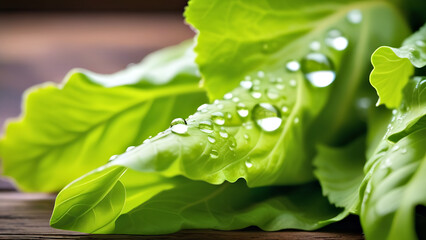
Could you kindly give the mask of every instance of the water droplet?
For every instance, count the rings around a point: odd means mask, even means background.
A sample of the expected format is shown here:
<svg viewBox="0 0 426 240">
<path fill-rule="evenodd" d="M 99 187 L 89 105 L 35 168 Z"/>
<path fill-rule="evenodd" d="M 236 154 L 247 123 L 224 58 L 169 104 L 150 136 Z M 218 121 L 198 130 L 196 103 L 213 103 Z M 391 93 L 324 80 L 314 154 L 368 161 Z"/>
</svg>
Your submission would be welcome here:
<svg viewBox="0 0 426 240">
<path fill-rule="evenodd" d="M 274 88 L 269 88 L 266 90 L 266 94 L 269 99 L 274 100 L 278 99 L 280 95 L 279 96 L 279 92 Z"/>
<path fill-rule="evenodd" d="M 291 87 L 295 87 L 297 85 L 297 81 L 295 79 L 291 79 L 289 82 L 289 84 Z"/>
<path fill-rule="evenodd" d="M 212 113 L 212 117 L 211 117 L 214 123 L 218 125 L 223 125 L 225 122 L 224 114 L 221 112 L 214 112 L 216 113 Z"/>
<path fill-rule="evenodd" d="M 315 87 L 326 87 L 330 85 L 335 79 L 335 74 L 333 66 L 331 62 L 328 57 L 321 53 L 310 53 L 304 57 L 302 61 L 302 70 L 306 79 Z"/>
<path fill-rule="evenodd" d="M 282 110 L 283 113 L 287 113 L 289 109 L 288 108 L 287 106 L 283 106 L 281 110 Z"/>
<path fill-rule="evenodd" d="M 399 112 L 398 111 L 397 109 L 393 109 L 392 112 L 393 115 L 395 115 Z"/>
<path fill-rule="evenodd" d="M 245 82 L 246 81 L 250 81 L 251 79 L 251 77 L 247 75 L 247 76 L 244 77 Z"/>
<path fill-rule="evenodd" d="M 291 60 L 286 63 L 286 67 L 287 71 L 291 72 L 295 72 L 299 70 L 300 69 L 300 65 L 298 61 L 294 60 Z"/>
<path fill-rule="evenodd" d="M 252 112 L 252 117 L 255 123 L 263 130 L 267 132 L 272 132 L 278 129 L 281 125 L 282 121 L 280 112 L 275 106 L 268 103 L 261 103 L 255 105 Z"/>
<path fill-rule="evenodd" d="M 248 80 L 245 80 L 240 82 L 240 86 L 243 87 L 243 88 L 248 90 L 252 88 L 253 84 L 252 82 Z"/>
<path fill-rule="evenodd" d="M 225 114 L 226 119 L 228 119 L 228 120 L 232 118 L 232 114 L 228 112 L 226 113 Z"/>
<path fill-rule="evenodd" d="M 244 134 L 244 138 L 247 140 L 249 140 L 249 135 L 248 134 Z"/>
<path fill-rule="evenodd" d="M 226 93 L 223 98 L 226 100 L 228 100 L 232 98 L 233 97 L 232 93 Z"/>
<path fill-rule="evenodd" d="M 405 149 L 404 147 L 401 151 L 402 154 L 405 154 L 407 151 L 406 147 Z"/>
<path fill-rule="evenodd" d="M 188 128 L 187 124 L 185 120 L 181 118 L 175 118 L 171 123 L 171 130 L 173 133 L 180 134 L 186 134 L 188 129 Z"/>
<path fill-rule="evenodd" d="M 243 126 L 244 127 L 248 130 L 253 128 L 253 123 L 251 122 L 245 122 L 242 124 Z"/>
<path fill-rule="evenodd" d="M 215 144 L 216 140 L 214 137 L 210 136 L 208 136 L 208 141 L 213 144 L 214 142 Z"/>
<path fill-rule="evenodd" d="M 259 89 L 258 85 L 260 85 L 261 81 L 258 79 L 254 79 L 253 82 L 254 86 L 255 85 L 257 86 L 255 88 Z"/>
<path fill-rule="evenodd" d="M 129 146 L 126 150 L 126 152 L 133 150 L 135 147 L 136 146 Z"/>
<path fill-rule="evenodd" d="M 207 133 L 211 133 L 213 132 L 213 128 L 212 123 L 210 120 L 204 120 L 206 121 L 201 121 L 199 124 L 199 128 L 202 132 Z"/>
<path fill-rule="evenodd" d="M 219 156 L 219 152 L 218 154 L 217 150 L 212 149 L 210 153 L 210 157 L 213 159 L 217 159 Z"/>
<path fill-rule="evenodd" d="M 314 42 L 311 42 L 309 46 L 312 51 L 316 51 L 320 50 L 321 46 L 320 42 L 316 41 L 312 41 Z"/>
<path fill-rule="evenodd" d="M 197 108 L 197 111 L 202 112 L 207 112 L 208 108 L 207 110 L 208 107 L 208 104 L 204 104 L 200 106 Z"/>
<path fill-rule="evenodd" d="M 245 164 L 247 168 L 251 168 L 253 165 L 253 164 L 250 160 L 246 160 L 245 163 Z"/>
<path fill-rule="evenodd" d="M 346 17 L 349 22 L 355 24 L 357 24 L 361 22 L 362 20 L 362 13 L 359 9 L 356 9 L 349 11 Z"/>
<path fill-rule="evenodd" d="M 280 83 L 282 83 L 284 81 L 280 76 L 278 79 L 277 77 L 277 82 Z"/>
<path fill-rule="evenodd" d="M 225 128 L 222 127 L 219 132 L 219 134 L 222 138 L 226 138 L 225 139 L 229 137 L 229 135 L 226 131 Z"/>
<path fill-rule="evenodd" d="M 238 115 L 243 118 L 247 117 L 249 113 L 248 109 L 243 103 L 239 103 L 239 105 L 238 103 L 236 107 L 237 113 Z"/>
<path fill-rule="evenodd" d="M 297 124 L 301 121 L 300 120 L 297 116 L 294 120 L 294 123 Z"/>
<path fill-rule="evenodd" d="M 274 86 L 279 90 L 283 90 L 285 87 L 285 85 L 280 83 L 278 83 Z"/>
<path fill-rule="evenodd" d="M 203 88 L 205 84 L 205 83 L 204 79 L 201 79 L 198 83 L 199 88 Z"/>
<path fill-rule="evenodd" d="M 253 91 L 252 93 L 251 91 L 251 96 L 256 99 L 257 99 L 261 98 L 262 94 L 261 93 L 257 91 Z"/>
<path fill-rule="evenodd" d="M 229 149 L 232 151 L 234 151 L 237 145 L 236 141 L 234 137 L 230 136 L 229 139 Z"/>
<path fill-rule="evenodd" d="M 409 49 L 411 56 L 412 54 L 412 57 L 416 58 L 420 58 L 421 56 L 419 55 L 421 55 L 419 51 L 413 48 L 411 48 Z"/>
<path fill-rule="evenodd" d="M 145 139 L 143 142 L 143 144 L 145 144 L 151 142 L 151 139 L 147 138 L 149 139 Z"/>
<path fill-rule="evenodd" d="M 264 53 L 268 52 L 269 48 L 269 44 L 265 42 L 265 43 L 262 44 L 262 48 L 263 52 L 266 52 Z"/>
<path fill-rule="evenodd" d="M 348 39 L 343 36 L 342 35 L 340 31 L 336 29 L 334 29 L 329 31 L 325 40 L 326 44 L 330 47 L 338 51 L 341 51 L 346 49 L 348 45 Z"/>
<path fill-rule="evenodd" d="M 233 99 L 232 97 L 232 101 L 237 103 L 238 102 L 241 100 L 237 97 L 234 97 Z"/>
<path fill-rule="evenodd" d="M 257 74 L 257 75 L 259 78 L 263 78 L 265 75 L 266 74 L 262 71 L 258 71 Z"/>
<path fill-rule="evenodd" d="M 400 147 L 397 145 L 396 145 L 392 147 L 391 151 L 394 152 L 398 150 L 399 150 Z"/>
<path fill-rule="evenodd" d="M 108 161 L 112 161 L 116 159 L 118 156 L 119 155 L 112 155 L 109 159 Z"/>
<path fill-rule="evenodd" d="M 386 158 L 380 168 L 384 169 L 389 168 L 392 164 L 391 160 L 389 159 L 391 158 Z"/>
<path fill-rule="evenodd" d="M 356 105 L 359 109 L 364 110 L 368 109 L 372 104 L 371 99 L 367 97 L 362 97 L 360 98 L 356 101 Z"/>
<path fill-rule="evenodd" d="M 426 41 L 424 40 L 416 40 L 415 45 L 421 49 L 426 50 Z"/>
</svg>

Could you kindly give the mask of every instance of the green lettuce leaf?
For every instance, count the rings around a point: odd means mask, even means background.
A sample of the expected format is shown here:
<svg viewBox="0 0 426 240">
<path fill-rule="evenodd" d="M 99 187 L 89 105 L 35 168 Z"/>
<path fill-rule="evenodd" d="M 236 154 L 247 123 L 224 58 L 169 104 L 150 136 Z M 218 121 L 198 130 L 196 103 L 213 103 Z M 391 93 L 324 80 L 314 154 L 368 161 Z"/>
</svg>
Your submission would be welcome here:
<svg viewBox="0 0 426 240">
<path fill-rule="evenodd" d="M 382 152 L 370 169 L 370 174 L 366 181 L 363 193 L 363 198 L 361 210 L 361 222 L 367 238 L 374 239 L 417 239 L 415 226 L 416 216 L 416 207 L 420 205 L 426 206 L 426 193 L 424 189 L 426 182 L 424 177 L 426 173 L 426 152 L 424 146 L 426 146 L 426 129 L 422 129 L 408 135 L 400 140 L 386 151 Z"/>
<path fill-rule="evenodd" d="M 283 85 L 290 89 L 285 97 L 292 99 L 299 93 L 296 103 L 302 99 L 313 99 L 314 105 L 308 104 L 301 108 L 293 108 L 297 115 L 304 114 L 318 118 L 319 124 L 315 124 L 309 131 L 310 135 L 307 139 L 317 139 L 328 144 L 338 145 L 344 143 L 350 135 L 356 134 L 362 127 L 362 118 L 358 114 L 357 103 L 360 98 L 364 103 L 375 97 L 367 82 L 363 81 L 368 75 L 370 70 L 367 64 L 372 52 L 383 44 L 398 45 L 410 33 L 406 23 L 391 4 L 381 1 L 356 1 L 336 0 L 324 2 L 314 0 L 292 1 L 198 1 L 194 0 L 189 2 L 189 6 L 185 12 L 186 20 L 199 31 L 196 48 L 197 60 L 206 88 L 211 99 L 219 98 L 239 85 L 242 80 L 249 79 L 260 81 L 275 81 L 280 78 Z M 327 84 L 320 76 L 319 83 L 309 83 L 306 78 L 319 75 L 312 73 L 329 70 L 336 73 L 336 80 L 328 87 L 318 89 L 311 86 Z M 328 57 L 332 66 L 325 64 L 312 64 L 311 58 L 316 51 Z M 287 64 L 297 60 L 301 65 L 300 71 L 286 71 Z M 313 109 L 321 109 L 327 106 L 319 115 Z M 290 90 L 296 81 L 297 88 Z"/>
<path fill-rule="evenodd" d="M 199 181 L 193 181 L 182 177 L 166 178 L 157 173 L 143 173 L 122 167 L 107 165 L 75 181 L 61 191 L 57 198 L 54 211 L 51 220 L 51 225 L 56 228 L 92 233 L 145 234 L 165 234 L 174 232 L 184 229 L 193 229 L 206 228 L 228 230 L 244 228 L 250 226 L 257 226 L 266 231 L 273 231 L 289 228 L 312 230 L 342 219 L 345 215 L 342 210 L 329 204 L 326 198 L 321 195 L 321 191 L 318 185 L 313 183 L 295 187 L 272 187 L 248 188 L 243 180 L 232 183 L 224 183 L 220 185 L 213 185 Z"/>
<path fill-rule="evenodd" d="M 398 108 L 401 102 L 403 94 L 402 92 L 409 79 L 414 73 L 414 67 L 421 68 L 426 65 L 426 24 L 418 31 L 405 40 L 400 48 L 395 48 L 383 46 L 377 49 L 372 56 L 371 60 L 374 67 L 370 77 L 370 82 L 376 90 L 379 98 L 377 105 L 384 104 L 389 108 Z"/>
<path fill-rule="evenodd" d="M 361 137 L 344 147 L 338 148 L 333 148 L 325 146 L 319 146 L 317 155 L 315 158 L 313 163 L 316 168 L 315 171 L 315 175 L 320 182 L 323 194 L 328 197 L 329 201 L 339 207 L 342 207 L 348 210 L 348 212 L 357 214 L 359 211 L 358 207 L 359 203 L 359 188 L 364 177 L 363 169 L 365 161 L 365 138 Z"/>
<path fill-rule="evenodd" d="M 426 77 L 415 77 L 409 81 L 404 90 L 404 97 L 400 108 L 394 111 L 383 138 L 366 164 L 365 169 L 366 176 L 360 189 L 362 199 L 361 210 L 361 222 L 367 238 L 374 239 L 416 239 L 421 238 L 416 231 L 417 213 L 419 206 L 426 206 L 426 195 L 424 190 L 426 169 L 426 127 L 425 121 L 426 111 Z M 418 230 L 424 227 L 420 225 Z"/>
<path fill-rule="evenodd" d="M 317 136 L 336 140 L 335 135 L 341 134 L 347 137 L 346 130 L 355 125 L 354 131 L 358 131 L 360 123 L 356 101 L 363 93 L 362 77 L 368 75 L 368 58 L 372 50 L 382 43 L 399 43 L 408 32 L 406 24 L 392 6 L 382 2 L 351 3 L 336 1 L 329 5 L 319 5 L 314 1 L 286 2 L 299 11 L 303 10 L 306 16 L 292 11 L 283 2 L 259 1 L 253 2 L 221 1 L 208 2 L 193 0 L 186 13 L 188 21 L 199 29 L 196 51 L 205 83 L 213 102 L 199 107 L 197 112 L 187 118 L 173 120 L 169 129 L 120 155 L 104 166 L 71 184 L 59 194 L 51 223 L 54 227 L 88 232 L 109 233 L 141 233 L 145 234 L 173 232 L 183 228 L 200 228 L 233 229 L 255 225 L 267 230 L 274 230 L 288 228 L 313 229 L 346 216 L 348 211 L 337 209 L 322 196 L 320 191 L 313 191 L 308 183 L 314 180 L 312 161 Z M 118 201 L 114 209 L 122 209 L 122 215 L 111 214 L 108 223 L 102 219 L 99 225 L 87 228 L 78 224 L 79 218 L 92 219 L 102 213 L 85 214 L 97 208 L 110 189 L 118 189 L 119 182 L 125 186 L 126 194 L 124 206 Z M 257 189 L 272 189 L 287 200 L 288 190 L 279 191 L 270 186 L 304 184 L 294 189 L 307 193 L 295 193 L 296 201 L 286 201 L 275 214 L 269 213 L 268 194 L 255 194 L 257 201 L 248 194 Z M 249 205 L 254 212 L 249 217 L 235 218 L 229 224 L 227 219 L 218 222 L 216 214 L 226 216 L 230 206 L 237 208 Z M 91 184 L 91 178 L 100 178 L 119 178 L 119 180 L 105 187 L 101 179 L 94 194 L 85 192 L 79 185 Z M 265 18 L 274 20 L 255 24 L 246 17 L 272 7 L 277 11 L 264 11 Z M 238 31 L 244 29 L 248 31 L 265 28 L 253 35 L 248 43 L 245 35 Z M 292 16 L 304 16 L 302 27 L 292 26 Z M 270 226 L 264 223 L 272 224 L 277 214 L 287 216 L 285 221 L 279 221 Z M 293 29 L 294 34 L 280 36 L 281 29 Z M 235 26 L 236 32 L 220 32 L 228 26 Z M 180 209 L 191 211 L 182 221 Z M 76 196 L 69 189 L 80 189 L 83 194 Z M 229 185 L 233 195 L 223 189 L 223 197 L 221 187 Z M 218 39 L 229 35 L 234 37 L 223 42 Z M 67 215 L 69 211 L 82 205 L 82 209 Z M 381 27 L 385 23 L 391 25 L 395 30 Z M 228 17 L 222 18 L 225 9 L 230 11 Z M 247 47 L 240 47 L 239 41 L 247 42 Z M 213 27 L 212 31 L 203 27 L 204 23 Z M 257 59 L 255 64 L 247 64 L 249 59 Z M 318 201 L 322 199 L 320 205 L 303 201 Z M 297 211 L 290 210 L 288 205 L 297 206 Z M 209 203 L 210 196 L 220 198 Z M 233 40 L 239 43 L 235 45 L 226 45 Z M 219 204 L 213 210 L 209 207 L 215 203 Z M 260 45 L 261 39 L 270 41 Z M 211 193 L 205 193 L 203 189 L 211 189 Z M 146 219 L 153 219 L 155 227 Z M 321 115 L 332 110 L 329 116 Z M 241 3 L 244 7 L 232 7 Z M 176 203 L 168 199 L 180 199 Z M 109 172 L 116 175 L 108 177 Z"/>
<path fill-rule="evenodd" d="M 24 100 L 22 117 L 8 123 L 5 130 L 5 134 L 0 140 L 0 156 L 3 160 L 4 174 L 13 178 L 20 189 L 27 191 L 41 191 L 50 192 L 57 191 L 76 178 L 106 163 L 110 156 L 124 151 L 128 146 L 141 144 L 143 140 L 167 127 L 172 119 L 182 114 L 187 116 L 207 100 L 204 91 L 198 87 L 199 76 L 198 69 L 194 62 L 194 54 L 191 49 L 191 41 L 176 47 L 165 49 L 150 55 L 143 61 L 120 72 L 109 75 L 98 74 L 85 70 L 78 69 L 70 72 L 61 85 L 49 83 L 34 87 L 26 91 Z"/>
</svg>

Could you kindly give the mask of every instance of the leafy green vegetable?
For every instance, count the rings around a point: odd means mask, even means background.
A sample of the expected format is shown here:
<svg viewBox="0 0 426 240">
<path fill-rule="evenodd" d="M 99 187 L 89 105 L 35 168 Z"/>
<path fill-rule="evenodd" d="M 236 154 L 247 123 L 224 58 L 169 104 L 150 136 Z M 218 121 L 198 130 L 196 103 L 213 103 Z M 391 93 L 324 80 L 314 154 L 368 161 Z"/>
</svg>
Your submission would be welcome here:
<svg viewBox="0 0 426 240">
<path fill-rule="evenodd" d="M 192 181 L 182 177 L 166 178 L 156 173 L 143 173 L 121 167 L 107 165 L 107 167 L 88 174 L 74 182 L 62 191 L 58 196 L 54 212 L 51 219 L 51 226 L 58 228 L 93 233 L 150 234 L 165 234 L 188 228 L 208 228 L 229 230 L 243 228 L 255 225 L 265 230 L 272 231 L 284 228 L 293 228 L 311 230 L 339 220 L 345 216 L 341 210 L 330 205 L 326 198 L 322 197 L 319 186 L 315 184 L 309 184 L 296 187 L 274 187 L 248 188 L 242 179 L 234 183 L 224 183 L 220 185 L 213 185 L 199 181 Z M 108 209 L 113 209 L 107 214 L 103 213 Z M 104 206 L 109 202 L 110 206 Z M 124 192 L 122 186 L 126 187 Z"/>
<path fill-rule="evenodd" d="M 367 62 L 370 52 L 381 43 L 398 43 L 408 31 L 406 26 L 392 6 L 382 2 L 366 3 L 348 3 L 341 1 L 323 8 L 313 1 L 304 1 L 292 4 L 303 10 L 316 6 L 298 20 L 304 27 L 291 29 L 283 26 L 293 26 L 288 6 L 277 1 L 273 7 L 275 11 L 263 12 L 264 17 L 273 19 L 262 23 L 263 30 L 252 35 L 252 39 L 237 31 L 226 30 L 223 26 L 246 25 L 244 32 L 259 29 L 257 24 L 247 24 L 246 16 L 258 12 L 270 2 L 264 1 L 245 3 L 234 1 L 216 1 L 212 3 L 193 0 L 186 13 L 188 21 L 200 30 L 196 49 L 198 62 L 209 94 L 214 99 L 213 103 L 202 105 L 197 112 L 186 119 L 175 119 L 167 130 L 122 154 L 101 168 L 72 183 L 59 194 L 51 223 L 54 227 L 88 232 L 148 234 L 173 232 L 183 228 L 200 228 L 233 229 L 256 225 L 268 231 L 289 228 L 314 229 L 342 218 L 350 212 L 356 212 L 356 193 L 345 191 L 336 194 L 330 190 L 328 195 L 333 202 L 350 210 L 336 209 L 318 191 L 314 191 L 306 183 L 314 179 L 312 161 L 315 152 L 314 147 L 317 142 L 335 142 L 342 136 L 348 136 L 347 126 L 357 126 L 356 131 L 362 124 L 355 102 L 366 86 L 360 82 L 368 72 Z M 110 196 L 109 191 L 122 185 L 126 188 L 124 205 L 119 202 L 113 209 L 122 209 L 120 215 L 112 214 L 92 227 L 77 224 L 78 220 L 92 221 L 104 196 Z M 260 189 L 270 189 L 272 185 L 293 185 L 300 184 L 294 197 L 297 201 L 288 199 L 292 192 L 285 188 L 281 191 L 272 188 L 281 203 L 277 212 L 269 213 L 269 194 L 256 193 Z M 355 192 L 360 182 L 359 171 L 354 171 L 357 181 L 349 184 Z M 231 9 L 232 18 L 218 18 L 224 9 Z M 69 205 L 86 207 L 69 215 Z M 232 210 L 250 205 L 248 215 Z M 82 186 L 91 183 L 92 179 L 97 179 L 94 188 L 87 191 Z M 398 31 L 390 31 L 381 27 L 384 22 L 391 25 Z M 279 35 L 281 29 L 289 29 L 295 33 Z M 106 185 L 101 178 L 118 179 Z M 328 129 L 329 135 L 321 134 L 319 129 Z M 256 64 L 245 62 L 252 57 L 256 59 Z M 252 7 L 233 8 L 234 4 Z M 226 45 L 228 41 L 237 41 L 235 45 Z M 320 115 L 325 112 L 329 113 L 328 119 Z M 345 62 L 354 66 L 343 68 Z M 229 59 L 230 55 L 242 60 Z M 353 163 L 359 170 L 361 165 Z M 296 205 L 297 211 L 289 207 Z M 82 192 L 76 195 L 73 191 Z"/>
<path fill-rule="evenodd" d="M 426 173 L 426 154 L 424 148 L 426 144 L 426 129 L 422 129 L 410 134 L 399 141 L 382 156 L 371 169 L 372 175 L 365 188 L 361 214 L 361 221 L 367 238 L 376 239 L 417 239 L 415 231 L 415 208 L 419 205 L 426 206 L 426 195 L 424 189 L 426 182 L 424 177 Z"/>
<path fill-rule="evenodd" d="M 408 80 L 414 74 L 414 67 L 421 68 L 426 65 L 426 26 L 423 26 L 420 30 L 405 40 L 400 48 L 381 47 L 376 50 L 372 56 L 372 62 L 374 69 L 371 74 L 370 80 L 373 87 L 375 87 L 380 99 L 377 104 L 384 104 L 389 108 L 398 108 L 402 98 L 402 91 Z"/>
<path fill-rule="evenodd" d="M 409 31 L 404 21 L 391 4 L 381 1 L 356 1 L 336 0 L 324 2 L 314 0 L 292 1 L 190 1 L 185 14 L 188 22 L 199 30 L 195 50 L 198 54 L 196 59 L 205 82 L 206 88 L 211 99 L 219 98 L 236 87 L 246 76 L 263 81 L 282 77 L 284 85 L 291 86 L 291 80 L 295 80 L 299 87 L 306 86 L 300 82 L 306 81 L 304 74 L 320 71 L 330 70 L 338 74 L 331 87 L 324 89 L 311 89 L 311 85 L 327 84 L 327 81 L 319 80 L 313 84 L 308 83 L 308 92 L 303 91 L 299 98 L 310 99 L 314 98 L 314 106 L 308 105 L 304 108 L 293 108 L 297 115 L 307 111 L 307 115 L 315 117 L 314 108 L 322 108 L 325 100 L 327 108 L 321 113 L 317 124 L 311 129 L 309 138 L 321 138 L 318 140 L 337 145 L 346 140 L 347 136 L 356 132 L 362 127 L 356 104 L 361 92 L 370 91 L 370 87 L 365 80 L 370 70 L 366 63 L 369 59 L 372 51 L 382 44 L 398 44 L 408 35 Z M 308 54 L 314 52 L 320 52 L 329 58 L 332 66 L 320 65 L 321 66 L 310 65 L 311 61 L 302 61 L 313 56 Z M 286 71 L 286 64 L 293 60 L 297 60 L 303 65 L 301 71 Z M 285 95 L 291 99 L 297 92 L 291 91 Z M 260 70 L 266 74 L 263 79 L 256 74 Z M 320 74 L 310 74 L 314 77 Z M 383 28 L 384 24 L 390 28 Z"/>
<path fill-rule="evenodd" d="M 376 239 L 417 239 L 415 229 L 415 210 L 418 205 L 426 206 L 426 195 L 424 190 L 426 169 L 426 151 L 424 147 L 426 143 L 426 127 L 424 123 L 426 103 L 426 77 L 417 77 L 410 80 L 404 90 L 404 99 L 398 111 L 394 110 L 394 116 L 381 143 L 377 146 L 375 153 L 368 161 L 365 167 L 366 177 L 363 181 L 361 189 L 361 194 L 363 198 L 361 208 L 361 221 L 367 238 Z M 402 126 L 404 130 L 400 131 Z"/>
<path fill-rule="evenodd" d="M 426 26 L 405 40 L 399 49 L 382 45 L 399 46 L 410 31 L 405 19 L 394 5 L 395 1 L 316 0 L 284 1 L 279 0 L 219 1 L 191 0 L 185 14 L 188 23 L 195 27 L 198 33 L 194 50 L 187 44 L 156 53 L 137 65 L 112 75 L 102 75 L 83 70 L 72 72 L 61 87 L 51 85 L 35 89 L 28 94 L 23 119 L 9 124 L 4 138 L 0 140 L 0 156 L 4 157 L 5 174 L 14 177 L 23 190 L 55 191 L 80 175 L 58 194 L 50 224 L 56 228 L 92 233 L 125 234 L 164 234 L 191 228 L 204 228 L 229 230 L 255 226 L 268 231 L 291 228 L 313 230 L 342 219 L 349 214 L 359 214 L 367 239 L 421 239 L 419 229 L 424 228 L 426 203 L 426 149 L 426 77 L 414 76 L 423 71 L 426 64 Z M 379 95 L 379 102 L 394 110 L 372 106 L 374 91 L 368 84 L 369 58 L 376 48 L 371 60 L 374 66 L 369 79 Z M 195 108 L 206 101 L 204 90 L 199 87 L 200 78 L 211 101 Z M 403 7 L 409 11 L 414 8 L 404 3 Z"/>
<path fill-rule="evenodd" d="M 189 114 L 206 101 L 204 90 L 198 87 L 199 75 L 190 46 L 190 42 L 177 47 L 162 50 L 147 57 L 144 61 L 125 70 L 111 75 L 103 75 L 84 70 L 72 70 L 61 85 L 46 84 L 32 88 L 25 93 L 24 111 L 21 118 L 8 124 L 3 137 L 0 141 L 0 155 L 3 160 L 4 174 L 13 177 L 21 189 L 27 191 L 43 191 L 50 192 L 59 190 L 74 179 L 89 171 L 106 163 L 110 156 L 122 152 L 130 145 L 138 145 L 145 139 L 168 126 L 170 120 L 181 114 Z"/>
<path fill-rule="evenodd" d="M 322 190 L 324 195 L 328 196 L 329 201 L 339 207 L 343 207 L 352 213 L 358 213 L 359 196 L 359 192 L 358 190 L 363 179 L 364 178 L 363 169 L 365 161 L 364 151 L 365 147 L 365 138 L 359 138 L 349 145 L 342 148 L 332 148 L 324 146 L 319 146 L 318 153 L 313 163 L 316 168 L 315 175 L 321 184 Z"/>
</svg>

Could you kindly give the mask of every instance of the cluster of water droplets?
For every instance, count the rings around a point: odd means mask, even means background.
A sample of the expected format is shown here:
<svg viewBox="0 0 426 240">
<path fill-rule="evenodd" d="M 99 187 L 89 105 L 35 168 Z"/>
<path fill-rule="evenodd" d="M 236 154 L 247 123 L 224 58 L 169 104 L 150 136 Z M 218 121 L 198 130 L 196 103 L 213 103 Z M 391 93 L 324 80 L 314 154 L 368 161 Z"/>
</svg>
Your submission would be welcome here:
<svg viewBox="0 0 426 240">
<path fill-rule="evenodd" d="M 222 100 L 217 100 L 210 104 L 204 104 L 199 107 L 196 114 L 205 114 L 210 116 L 198 122 L 198 126 L 199 130 L 207 135 L 208 142 L 213 146 L 218 142 L 218 138 L 227 141 L 230 150 L 233 151 L 237 148 L 237 141 L 226 129 L 227 121 L 231 122 L 235 116 L 230 112 L 235 112 L 242 123 L 243 128 L 250 130 L 255 125 L 265 132 L 273 132 L 279 129 L 283 122 L 283 118 L 289 115 L 291 108 L 289 104 L 281 104 L 280 108 L 275 105 L 283 101 L 286 95 L 282 93 L 288 88 L 294 88 L 298 86 L 297 74 L 301 73 L 308 82 L 314 87 L 323 88 L 332 84 L 336 76 L 333 62 L 323 53 L 319 52 L 325 46 L 334 51 L 343 51 L 348 47 L 349 43 L 348 39 L 337 29 L 332 29 L 326 35 L 325 39 L 312 41 L 309 45 L 311 52 L 306 55 L 300 60 L 293 59 L 286 62 L 285 69 L 288 75 L 285 82 L 282 77 L 267 75 L 264 71 L 260 71 L 250 76 L 246 76 L 240 83 L 241 89 L 245 90 L 250 97 L 258 103 L 253 106 L 248 106 L 246 102 L 240 101 L 240 97 L 230 93 L 225 94 Z M 175 134 L 182 135 L 188 135 L 188 122 L 181 118 L 177 118 L 171 122 L 170 131 Z M 352 24 L 359 24 L 362 20 L 362 13 L 358 10 L 353 10 L 346 15 L 346 19 Z M 219 151 L 212 146 L 210 154 L 210 158 L 215 159 L 219 157 Z M 250 136 L 248 133 L 243 133 L 243 141 L 249 144 Z M 253 165 L 249 158 L 245 162 L 246 168 L 251 168 Z M 262 47 L 263 51 L 268 51 L 269 47 L 268 43 L 263 43 Z M 293 124 L 298 124 L 300 120 L 296 115 L 293 120 Z M 234 110 L 229 110 L 230 105 L 234 106 Z M 267 85 L 265 78 L 270 78 Z"/>
</svg>

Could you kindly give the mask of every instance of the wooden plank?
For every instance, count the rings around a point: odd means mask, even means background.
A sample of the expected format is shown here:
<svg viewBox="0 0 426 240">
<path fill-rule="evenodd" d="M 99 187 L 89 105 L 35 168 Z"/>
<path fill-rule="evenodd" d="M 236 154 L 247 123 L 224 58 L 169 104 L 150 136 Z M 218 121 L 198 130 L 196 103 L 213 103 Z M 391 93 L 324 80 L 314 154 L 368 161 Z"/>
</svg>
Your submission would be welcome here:
<svg viewBox="0 0 426 240">
<path fill-rule="evenodd" d="M 260 239 L 265 240 L 288 239 L 322 239 L 335 240 L 348 239 L 352 240 L 359 239 L 363 239 L 356 218 L 335 225 L 316 232 L 295 231 L 265 232 L 261 231 L 256 228 L 249 228 L 244 230 L 234 231 L 194 230 L 187 230 L 173 234 L 157 236 L 108 235 L 93 235 L 55 229 L 49 227 L 49 220 L 54 203 L 55 195 L 43 194 L 28 194 L 13 192 L 0 192 L 0 239 L 105 239 L 155 239 L 159 240 L 168 239 L 203 239 L 207 240 L 228 239 Z"/>
</svg>

